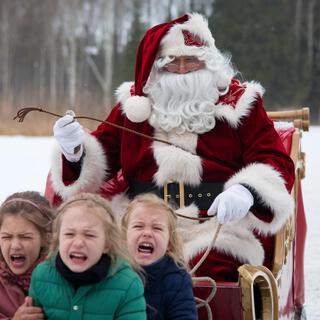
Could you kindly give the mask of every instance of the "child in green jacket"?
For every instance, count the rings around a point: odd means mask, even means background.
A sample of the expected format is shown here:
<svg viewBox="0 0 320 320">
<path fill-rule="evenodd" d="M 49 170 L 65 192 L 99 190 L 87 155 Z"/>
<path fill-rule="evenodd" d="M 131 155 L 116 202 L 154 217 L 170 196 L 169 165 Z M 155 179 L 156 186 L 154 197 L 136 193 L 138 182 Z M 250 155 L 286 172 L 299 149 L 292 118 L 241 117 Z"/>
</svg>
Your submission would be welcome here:
<svg viewBox="0 0 320 320">
<path fill-rule="evenodd" d="M 58 214 L 53 226 L 53 237 L 50 251 L 51 255 L 50 259 L 40 264 L 33 272 L 29 292 L 36 305 L 42 307 L 46 317 L 50 320 L 59 319 L 86 319 L 90 320 L 101 319 L 110 319 L 141 320 L 146 319 L 146 307 L 144 298 L 143 285 L 139 277 L 129 264 L 130 259 L 121 240 L 121 234 L 107 201 L 98 195 L 88 194 L 79 194 L 62 204 L 58 210 Z"/>
</svg>

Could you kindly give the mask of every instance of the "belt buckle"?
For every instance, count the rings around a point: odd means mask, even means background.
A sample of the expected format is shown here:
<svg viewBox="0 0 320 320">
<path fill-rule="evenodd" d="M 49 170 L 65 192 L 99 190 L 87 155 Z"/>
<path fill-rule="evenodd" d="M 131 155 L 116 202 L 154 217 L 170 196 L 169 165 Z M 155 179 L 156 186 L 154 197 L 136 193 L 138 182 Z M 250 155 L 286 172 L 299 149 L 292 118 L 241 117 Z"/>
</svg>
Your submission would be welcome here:
<svg viewBox="0 0 320 320">
<path fill-rule="evenodd" d="M 185 205 L 185 191 L 184 184 L 183 182 L 179 182 L 179 204 L 180 208 L 183 208 Z M 169 185 L 175 182 L 171 181 L 166 182 L 163 187 L 164 193 L 164 201 L 168 203 L 171 198 L 171 194 L 169 194 L 168 189 L 168 185 Z"/>
</svg>

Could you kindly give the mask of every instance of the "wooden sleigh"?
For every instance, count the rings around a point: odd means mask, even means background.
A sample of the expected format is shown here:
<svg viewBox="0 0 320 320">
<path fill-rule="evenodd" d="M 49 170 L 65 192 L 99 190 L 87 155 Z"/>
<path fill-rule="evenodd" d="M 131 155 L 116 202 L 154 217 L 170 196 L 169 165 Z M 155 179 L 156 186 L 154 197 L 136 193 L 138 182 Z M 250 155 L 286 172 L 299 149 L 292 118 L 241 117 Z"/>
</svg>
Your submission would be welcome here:
<svg viewBox="0 0 320 320">
<path fill-rule="evenodd" d="M 301 142 L 303 131 L 308 131 L 309 125 L 309 108 L 303 108 L 299 110 L 289 111 L 269 112 L 268 115 L 273 121 L 288 153 L 294 161 L 296 178 L 292 193 L 295 203 L 295 214 L 289 219 L 285 225 L 276 235 L 274 256 L 272 270 L 262 266 L 243 265 L 238 268 L 239 277 L 237 282 L 215 282 L 210 279 L 200 279 L 194 278 L 193 282 L 198 291 L 205 290 L 208 297 L 205 301 L 198 301 L 198 307 L 207 309 L 207 319 L 236 320 L 250 320 L 261 319 L 265 320 L 282 319 L 306 319 L 304 307 L 304 249 L 306 234 L 306 223 L 301 186 L 301 180 L 305 175 L 305 155 L 301 150 Z"/>
</svg>

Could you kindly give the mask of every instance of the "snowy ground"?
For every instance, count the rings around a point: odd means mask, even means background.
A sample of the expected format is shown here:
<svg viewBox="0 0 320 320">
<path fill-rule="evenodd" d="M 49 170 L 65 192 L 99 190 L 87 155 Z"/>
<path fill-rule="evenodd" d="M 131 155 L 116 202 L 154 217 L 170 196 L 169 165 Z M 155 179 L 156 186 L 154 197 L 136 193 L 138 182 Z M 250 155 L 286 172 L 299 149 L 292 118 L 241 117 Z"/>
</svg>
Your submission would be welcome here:
<svg viewBox="0 0 320 320">
<path fill-rule="evenodd" d="M 320 127 L 312 127 L 310 132 L 304 133 L 302 147 L 306 154 L 306 177 L 302 183 L 304 203 L 308 226 L 305 255 L 305 287 L 306 297 L 305 297 L 308 320 L 316 320 L 320 319 L 320 308 L 319 304 L 320 300 L 320 221 L 320 194 L 319 190 L 320 180 L 320 147 L 319 143 L 320 135 Z"/>
<path fill-rule="evenodd" d="M 302 147 L 306 154 L 306 177 L 302 184 L 308 228 L 305 256 L 306 304 L 307 316 L 309 320 L 315 320 L 320 319 L 320 309 L 318 305 L 320 300 L 320 234 L 319 230 L 320 222 L 320 196 L 319 192 L 320 172 L 320 148 L 319 144 L 320 134 L 320 127 L 312 127 L 310 132 L 304 133 Z M 0 136 L 0 148 L 1 152 L 0 165 L 0 177 L 1 181 L 0 194 L 0 204 L 9 195 L 14 192 L 29 190 L 37 190 L 43 192 L 45 187 L 46 177 L 48 172 L 52 147 L 54 142 L 52 138 L 42 137 L 28 137 L 18 136 L 10 137 Z"/>
</svg>

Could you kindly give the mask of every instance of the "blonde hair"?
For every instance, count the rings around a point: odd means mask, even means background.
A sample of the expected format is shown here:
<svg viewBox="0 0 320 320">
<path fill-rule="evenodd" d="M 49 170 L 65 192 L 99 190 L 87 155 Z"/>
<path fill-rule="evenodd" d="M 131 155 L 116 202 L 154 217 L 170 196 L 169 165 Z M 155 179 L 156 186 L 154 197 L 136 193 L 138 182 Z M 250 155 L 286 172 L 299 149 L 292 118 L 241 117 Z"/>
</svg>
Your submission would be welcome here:
<svg viewBox="0 0 320 320">
<path fill-rule="evenodd" d="M 51 233 L 52 222 L 54 218 L 54 212 L 50 205 L 48 200 L 38 192 L 34 191 L 28 191 L 24 192 L 18 192 L 13 194 L 6 199 L 3 203 L 0 208 L 0 228 L 5 217 L 11 215 L 22 217 L 33 224 L 39 232 L 41 237 L 41 247 L 40 254 L 46 254 L 48 251 L 50 241 Z M 2 255 L 0 251 L 0 257 L 3 261 Z"/>
<path fill-rule="evenodd" d="M 143 206 L 152 208 L 156 208 L 162 210 L 167 217 L 168 222 L 169 236 L 169 241 L 166 253 L 169 256 L 173 259 L 177 266 L 187 268 L 187 265 L 184 259 L 183 254 L 182 240 L 177 231 L 177 217 L 174 210 L 168 205 L 165 201 L 154 194 L 150 193 L 145 193 L 137 196 L 130 202 L 125 211 L 121 221 L 122 230 L 125 238 L 128 228 L 131 213 L 139 206 Z"/>
<path fill-rule="evenodd" d="M 51 257 L 57 253 L 59 249 L 59 235 L 63 218 L 68 208 L 75 207 L 86 207 L 88 214 L 94 214 L 101 220 L 106 238 L 106 243 L 109 247 L 108 255 L 110 256 L 114 268 L 119 259 L 117 258 L 122 258 L 131 264 L 135 269 L 139 269 L 129 254 L 124 243 L 119 227 L 116 222 L 115 218 L 108 201 L 96 194 L 86 193 L 81 193 L 70 198 L 59 206 L 57 210 L 57 216 L 53 224 L 53 234 L 48 257 Z"/>
</svg>

